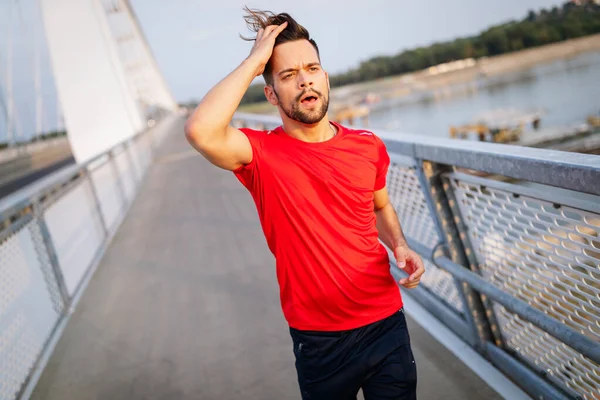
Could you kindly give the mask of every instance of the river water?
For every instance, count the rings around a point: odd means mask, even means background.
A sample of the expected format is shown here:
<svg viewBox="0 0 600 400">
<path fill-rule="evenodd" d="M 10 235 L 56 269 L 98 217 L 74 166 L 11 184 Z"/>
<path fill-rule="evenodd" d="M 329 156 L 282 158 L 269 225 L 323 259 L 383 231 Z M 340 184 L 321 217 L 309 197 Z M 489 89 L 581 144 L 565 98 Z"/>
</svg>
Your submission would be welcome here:
<svg viewBox="0 0 600 400">
<path fill-rule="evenodd" d="M 479 81 L 477 91 L 453 96 L 449 98 L 437 99 L 427 96 L 419 101 L 402 99 L 383 101 L 373 108 L 369 117 L 369 127 L 408 133 L 413 133 L 434 136 L 449 137 L 449 126 L 470 123 L 477 115 L 499 109 L 510 109 L 525 112 L 535 110 L 542 110 L 541 128 L 573 126 L 584 123 L 587 117 L 592 114 L 600 115 L 600 52 L 584 54 L 537 66 L 530 69 L 501 77 L 501 81 Z"/>
</svg>

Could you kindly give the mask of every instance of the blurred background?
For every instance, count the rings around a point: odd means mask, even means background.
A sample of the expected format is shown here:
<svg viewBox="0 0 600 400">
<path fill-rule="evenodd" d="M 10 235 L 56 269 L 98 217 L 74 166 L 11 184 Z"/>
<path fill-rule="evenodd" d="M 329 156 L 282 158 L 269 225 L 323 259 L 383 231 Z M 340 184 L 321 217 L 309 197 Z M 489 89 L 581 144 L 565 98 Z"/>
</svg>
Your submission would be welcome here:
<svg viewBox="0 0 600 400">
<path fill-rule="evenodd" d="M 132 5 L 169 87 L 180 104 L 193 106 L 208 90 L 247 55 L 251 45 L 237 36 L 246 32 L 242 17 L 242 6 L 290 13 L 311 32 L 321 50 L 323 64 L 332 77 L 332 118 L 341 117 L 340 109 L 353 106 L 356 116 L 365 113 L 359 107 L 365 104 L 369 114 L 368 124 L 373 127 L 447 137 L 450 126 L 470 123 L 482 116 L 491 120 L 495 110 L 499 119 L 540 116 L 542 127 L 568 129 L 586 123 L 587 117 L 600 113 L 600 104 L 593 96 L 600 86 L 600 6 L 597 0 L 559 2 L 548 0 L 485 2 L 471 0 L 414 2 L 372 1 L 368 6 L 349 6 L 346 2 L 334 1 L 324 4 L 313 1 L 287 5 L 274 1 L 231 1 L 208 5 L 200 2 L 178 1 L 166 6 L 158 0 L 133 0 Z M 0 143 L 22 142 L 65 131 L 49 60 L 39 8 L 35 0 L 3 0 L 0 4 L 0 23 L 4 31 L 0 39 Z M 241 103 L 245 111 L 277 112 L 263 101 L 262 78 L 258 78 Z"/>
<path fill-rule="evenodd" d="M 406 297 L 416 321 L 415 347 L 425 378 L 418 398 L 429 399 L 597 399 L 600 388 L 600 164 L 600 0 L 561 1 L 543 0 L 317 1 L 81 0 L 0 0 L 0 265 L 0 400 L 65 399 L 298 398 L 297 386 L 287 328 L 280 311 L 274 265 L 249 194 L 229 172 L 214 168 L 188 145 L 183 133 L 186 116 L 209 89 L 246 59 L 252 45 L 239 37 L 247 34 L 242 7 L 289 13 L 308 29 L 320 47 L 322 63 L 332 79 L 329 118 L 347 125 L 366 127 L 387 138 L 395 138 L 389 175 L 390 198 L 411 244 L 428 265 L 421 287 Z M 233 125 L 269 130 L 278 125 L 277 109 L 265 102 L 262 77 L 257 77 L 243 98 Z"/>
<path fill-rule="evenodd" d="M 599 140 L 593 137 L 600 124 L 600 102 L 596 95 L 600 87 L 600 6 L 597 0 L 558 2 L 550 0 L 512 0 L 501 2 L 483 2 L 475 0 L 404 2 L 377 0 L 369 3 L 369 7 L 349 5 L 343 1 L 290 3 L 286 5 L 276 1 L 230 1 L 211 4 L 189 1 L 171 2 L 168 7 L 159 0 L 133 0 L 131 4 L 167 84 L 176 100 L 183 107 L 193 107 L 212 86 L 238 65 L 249 52 L 251 45 L 238 37 L 247 32 L 242 17 L 242 6 L 290 13 L 308 29 L 320 47 L 323 65 L 330 74 L 332 86 L 330 118 L 339 122 L 393 132 L 405 132 L 440 137 L 456 137 L 591 153 L 600 152 Z M 40 7 L 36 0 L 5 0 L 0 3 L 0 25 L 4 31 L 0 38 L 0 148 L 14 147 L 51 138 L 64 137 L 66 130 L 48 51 Z M 239 110 L 267 114 L 278 112 L 263 99 L 263 79 L 258 77 L 248 91 Z M 45 169 L 71 162 L 67 140 L 50 149 L 30 168 Z M 20 177 L 27 165 L 0 165 L 0 186 Z M 15 152 L 5 152 L 1 160 L 11 160 Z"/>
</svg>

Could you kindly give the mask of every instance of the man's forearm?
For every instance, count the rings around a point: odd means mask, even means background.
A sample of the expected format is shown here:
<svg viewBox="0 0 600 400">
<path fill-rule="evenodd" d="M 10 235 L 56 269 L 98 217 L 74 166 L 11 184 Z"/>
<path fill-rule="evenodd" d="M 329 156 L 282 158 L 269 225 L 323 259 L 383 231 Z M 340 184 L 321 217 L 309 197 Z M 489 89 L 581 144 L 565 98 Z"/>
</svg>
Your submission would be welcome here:
<svg viewBox="0 0 600 400">
<path fill-rule="evenodd" d="M 194 130 L 193 127 L 202 126 L 202 132 L 209 134 L 212 132 L 224 132 L 229 124 L 244 95 L 257 73 L 259 67 L 259 63 L 251 58 L 247 58 L 232 72 L 209 91 L 204 97 L 188 120 L 186 127 L 187 131 Z"/>
<path fill-rule="evenodd" d="M 401 226 L 396 213 L 392 205 L 390 203 L 375 212 L 376 216 L 376 225 L 379 233 L 379 237 L 386 246 L 393 250 L 397 247 L 402 246 L 407 246 L 405 237 L 402 231 Z"/>
</svg>

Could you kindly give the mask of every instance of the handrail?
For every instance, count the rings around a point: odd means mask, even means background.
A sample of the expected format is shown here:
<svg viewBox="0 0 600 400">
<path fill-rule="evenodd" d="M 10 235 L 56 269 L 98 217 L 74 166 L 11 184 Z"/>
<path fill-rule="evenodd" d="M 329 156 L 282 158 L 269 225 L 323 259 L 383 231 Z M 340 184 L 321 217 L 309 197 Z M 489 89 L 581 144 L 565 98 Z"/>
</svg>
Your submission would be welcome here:
<svg viewBox="0 0 600 400">
<path fill-rule="evenodd" d="M 0 364 L 0 378 L 0 384 L 4 389 L 2 398 L 13 399 L 27 398 L 33 389 L 73 309 L 132 203 L 160 142 L 175 123 L 181 123 L 181 117 L 173 114 L 151 128 L 132 136 L 86 162 L 66 166 L 24 187 L 0 200 L 0 247 L 2 278 L 10 287 L 8 293 L 3 293 L 2 310 L 0 314 L 0 336 L 7 340 L 9 350 L 16 343 L 18 362 Z M 33 328 L 36 334 L 21 338 L 19 333 Z M 72 244 L 75 237 L 78 244 Z M 30 341 L 23 345 L 22 340 Z"/>
<path fill-rule="evenodd" d="M 482 293 L 521 317 L 525 320 L 532 323 L 573 348 L 579 351 L 587 357 L 600 364 L 600 343 L 593 341 L 580 333 L 522 301 L 502 291 L 482 278 L 477 274 L 454 262 L 446 256 L 435 256 L 435 250 L 431 250 L 414 240 L 407 238 L 408 246 L 425 258 L 433 261 L 435 265 L 449 272 L 462 282 L 466 282 L 476 290 Z"/>
<path fill-rule="evenodd" d="M 382 137 L 389 151 L 419 159 L 476 170 L 549 185 L 596 195 L 600 195 L 600 157 L 592 155 L 493 143 L 486 143 L 438 137 L 433 140 L 429 137 L 413 134 L 393 132 L 376 128 L 371 130 Z M 243 113 L 236 113 L 234 119 L 258 123 L 281 124 L 280 117 Z"/>
<path fill-rule="evenodd" d="M 0 221 L 4 220 L 13 212 L 32 201 L 32 199 L 41 193 L 45 192 L 56 186 L 66 182 L 86 169 L 90 166 L 127 144 L 133 142 L 142 136 L 146 135 L 159 126 L 158 122 L 154 127 L 134 134 L 130 137 L 119 142 L 107 150 L 80 164 L 73 164 L 65 166 L 54 172 L 26 186 L 12 194 L 0 199 Z"/>
<path fill-rule="evenodd" d="M 415 299 L 506 374 L 510 376 L 535 398 L 582 398 L 600 392 L 600 301 L 600 192 L 600 156 L 518 146 L 423 136 L 369 128 L 383 140 L 392 161 L 388 174 L 388 193 L 401 221 L 409 246 L 422 256 L 428 267 L 419 288 L 412 292 Z M 280 117 L 235 113 L 235 125 L 258 129 L 272 129 L 281 125 Z M 403 274 L 392 267 L 393 275 Z"/>
</svg>

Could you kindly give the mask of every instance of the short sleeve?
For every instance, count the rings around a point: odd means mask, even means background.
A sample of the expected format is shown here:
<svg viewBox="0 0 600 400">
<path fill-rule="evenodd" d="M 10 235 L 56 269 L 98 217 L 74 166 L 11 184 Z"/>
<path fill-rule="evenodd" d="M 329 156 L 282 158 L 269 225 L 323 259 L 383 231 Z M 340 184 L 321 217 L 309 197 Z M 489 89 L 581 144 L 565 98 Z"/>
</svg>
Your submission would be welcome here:
<svg viewBox="0 0 600 400">
<path fill-rule="evenodd" d="M 238 179 L 247 189 L 251 190 L 256 185 L 258 177 L 257 169 L 262 155 L 262 144 L 265 135 L 265 131 L 260 131 L 247 128 L 241 128 L 240 131 L 246 135 L 252 148 L 252 160 L 247 164 L 243 165 L 232 171 Z"/>
<path fill-rule="evenodd" d="M 376 166 L 376 177 L 374 190 L 379 190 L 383 189 L 386 185 L 387 172 L 389 168 L 390 162 L 390 158 L 384 143 L 379 137 L 375 136 L 376 141 L 378 150 L 378 160 Z"/>
</svg>

